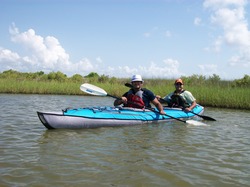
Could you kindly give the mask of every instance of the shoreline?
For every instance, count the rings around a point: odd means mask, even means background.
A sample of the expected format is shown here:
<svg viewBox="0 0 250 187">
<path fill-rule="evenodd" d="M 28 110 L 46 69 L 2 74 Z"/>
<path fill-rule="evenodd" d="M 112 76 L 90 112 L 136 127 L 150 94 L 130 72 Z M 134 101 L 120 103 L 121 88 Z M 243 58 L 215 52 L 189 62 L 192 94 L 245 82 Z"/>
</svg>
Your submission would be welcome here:
<svg viewBox="0 0 250 187">
<path fill-rule="evenodd" d="M 11 94 L 27 94 L 72 95 L 88 95 L 80 90 L 81 84 L 88 83 L 99 87 L 105 90 L 109 95 L 113 95 L 120 98 L 129 88 L 124 85 L 130 82 L 130 78 L 124 79 L 95 74 L 90 74 L 84 77 L 80 75 L 75 75 L 69 78 L 61 72 L 53 72 L 49 74 L 44 74 L 43 72 L 31 73 L 22 73 L 10 70 L 0 74 L 0 93 Z M 214 75 L 213 77 L 206 78 L 201 75 L 194 75 L 190 77 L 181 77 L 184 82 L 184 89 L 190 91 L 196 99 L 197 103 L 205 107 L 236 109 L 250 110 L 250 76 L 246 75 L 242 79 L 231 81 L 220 80 L 218 76 Z M 149 89 L 156 95 L 163 97 L 174 90 L 174 79 L 145 79 L 144 82 L 143 87 Z"/>
<path fill-rule="evenodd" d="M 0 92 L 0 97 L 3 94 L 7 94 L 20 95 L 18 94 L 23 95 L 53 95 L 64 96 L 62 95 L 67 96 L 84 96 L 97 97 L 99 96 L 95 96 L 83 93 L 77 94 L 73 94 L 57 93 L 9 93 L 11 92 L 7 93 Z M 207 107 L 215 108 L 220 109 L 220 108 L 223 109 L 229 109 L 236 110 L 249 111 L 250 109 L 250 108 L 241 108 L 237 106 L 230 106 L 232 107 L 223 106 L 219 105 L 219 104 L 215 106 L 213 105 L 208 105 L 201 102 L 198 102 L 196 103 L 206 108 Z M 112 102 L 110 106 L 113 106 L 113 104 Z M 161 104 L 164 106 L 167 106 L 163 104 Z M 115 94 L 112 95 L 116 96 Z M 117 97 L 119 97 L 118 94 Z"/>
</svg>

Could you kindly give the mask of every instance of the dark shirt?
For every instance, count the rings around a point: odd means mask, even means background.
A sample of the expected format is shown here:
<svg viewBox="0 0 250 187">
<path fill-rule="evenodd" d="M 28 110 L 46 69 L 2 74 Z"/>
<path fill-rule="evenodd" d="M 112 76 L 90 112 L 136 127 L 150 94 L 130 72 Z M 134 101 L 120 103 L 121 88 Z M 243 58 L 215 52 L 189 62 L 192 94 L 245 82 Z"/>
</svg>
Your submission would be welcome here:
<svg viewBox="0 0 250 187">
<path fill-rule="evenodd" d="M 145 105 L 145 107 L 147 107 L 151 108 L 150 102 L 154 100 L 155 98 L 155 96 L 153 92 L 147 89 L 143 88 L 144 89 L 140 89 L 143 91 L 142 98 Z M 126 92 L 124 95 L 123 93 L 123 97 L 127 97 L 127 96 L 129 92 L 130 91 Z"/>
</svg>

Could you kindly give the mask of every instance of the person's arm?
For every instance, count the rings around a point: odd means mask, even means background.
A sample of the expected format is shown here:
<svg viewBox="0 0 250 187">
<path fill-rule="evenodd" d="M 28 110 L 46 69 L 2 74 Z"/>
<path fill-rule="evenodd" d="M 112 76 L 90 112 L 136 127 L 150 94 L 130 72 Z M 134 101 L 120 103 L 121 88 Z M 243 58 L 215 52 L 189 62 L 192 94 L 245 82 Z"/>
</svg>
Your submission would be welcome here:
<svg viewBox="0 0 250 187">
<path fill-rule="evenodd" d="M 189 112 L 190 111 L 197 105 L 196 100 L 194 100 L 191 105 L 191 106 L 184 109 L 185 111 Z"/>
<path fill-rule="evenodd" d="M 168 103 L 166 99 L 164 98 L 166 97 L 162 98 L 161 97 L 160 95 L 157 95 L 155 96 L 157 99 L 161 104 Z"/>
<path fill-rule="evenodd" d="M 161 104 L 156 97 L 152 102 L 158 110 L 160 114 L 164 115 L 167 113 L 165 113 Z"/>
<path fill-rule="evenodd" d="M 172 107 L 173 103 L 172 102 L 172 98 L 171 98 L 173 94 L 173 92 L 171 92 L 171 93 L 167 95 L 164 97 L 163 98 L 167 103 L 169 107 Z"/>
<path fill-rule="evenodd" d="M 188 112 L 190 111 L 197 105 L 196 100 L 192 94 L 191 92 L 187 91 L 184 92 L 185 95 L 184 96 L 188 102 L 188 103 L 192 103 L 191 104 L 190 106 L 185 108 L 184 110 Z"/>
<path fill-rule="evenodd" d="M 117 106 L 122 104 L 126 104 L 127 102 L 127 98 L 125 97 L 121 97 L 121 100 L 120 98 L 115 100 L 114 102 L 114 106 Z"/>
<path fill-rule="evenodd" d="M 145 91 L 150 102 L 152 102 L 158 110 L 160 114 L 164 115 L 165 114 L 166 114 L 163 109 L 162 105 L 161 104 L 152 91 L 144 89 L 144 93 Z"/>
<path fill-rule="evenodd" d="M 161 102 L 160 100 L 162 99 L 160 95 L 158 95 L 155 96 L 157 99 L 158 100 Z"/>
</svg>

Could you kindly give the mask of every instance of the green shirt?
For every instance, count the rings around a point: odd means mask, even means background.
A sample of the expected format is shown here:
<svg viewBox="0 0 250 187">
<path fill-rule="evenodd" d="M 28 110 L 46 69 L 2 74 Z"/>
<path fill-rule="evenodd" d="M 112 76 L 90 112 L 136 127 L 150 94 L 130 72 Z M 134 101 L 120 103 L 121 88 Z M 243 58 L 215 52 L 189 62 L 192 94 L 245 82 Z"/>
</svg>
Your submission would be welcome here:
<svg viewBox="0 0 250 187">
<path fill-rule="evenodd" d="M 186 102 L 187 103 L 191 106 L 192 103 L 196 100 L 192 94 L 191 92 L 185 90 L 185 91 L 180 94 L 180 95 Z M 175 93 L 173 92 L 167 95 L 162 99 L 166 100 L 168 102 L 172 101 L 171 100 L 171 96 Z"/>
</svg>

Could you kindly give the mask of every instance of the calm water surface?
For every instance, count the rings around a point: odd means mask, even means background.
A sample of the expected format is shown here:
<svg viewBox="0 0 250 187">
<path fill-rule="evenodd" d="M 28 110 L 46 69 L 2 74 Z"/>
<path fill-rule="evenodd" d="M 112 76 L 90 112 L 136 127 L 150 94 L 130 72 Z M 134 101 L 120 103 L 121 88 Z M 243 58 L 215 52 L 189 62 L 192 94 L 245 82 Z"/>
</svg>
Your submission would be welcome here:
<svg viewBox="0 0 250 187">
<path fill-rule="evenodd" d="M 38 119 L 36 111 L 58 111 L 67 107 L 111 106 L 114 99 L 105 97 L 36 95 L 14 95 L 0 94 L 0 111 L 0 186 L 112 186 L 193 186 L 216 186 L 221 187 L 250 186 L 250 112 L 246 111 L 205 108 L 205 115 L 215 118 L 217 122 L 203 121 L 208 126 L 192 126 L 178 121 L 170 123 L 129 127 L 106 128 L 74 130 L 47 130 Z"/>
</svg>

